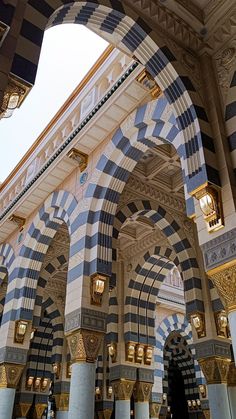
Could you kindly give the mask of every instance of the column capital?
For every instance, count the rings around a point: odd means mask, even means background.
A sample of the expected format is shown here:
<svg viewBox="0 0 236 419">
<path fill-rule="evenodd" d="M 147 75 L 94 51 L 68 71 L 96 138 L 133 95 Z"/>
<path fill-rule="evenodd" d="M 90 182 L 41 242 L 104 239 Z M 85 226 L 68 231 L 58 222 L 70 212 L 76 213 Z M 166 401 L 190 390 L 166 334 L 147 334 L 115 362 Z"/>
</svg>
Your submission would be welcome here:
<svg viewBox="0 0 236 419">
<path fill-rule="evenodd" d="M 234 386 L 235 388 L 236 384 L 236 369 L 235 362 L 232 361 L 229 366 L 228 379 L 228 386 L 232 387 Z"/>
<path fill-rule="evenodd" d="M 54 397 L 55 395 L 56 404 L 58 411 L 68 411 L 69 409 L 69 393 L 62 393 L 60 394 L 55 394 Z"/>
<path fill-rule="evenodd" d="M 161 408 L 161 403 L 157 403 L 153 402 L 151 403 L 150 404 L 150 418 L 155 418 L 159 417 L 160 412 Z"/>
<path fill-rule="evenodd" d="M 16 416 L 18 417 L 22 417 L 22 418 L 27 416 L 28 413 L 31 406 L 31 403 L 27 403 L 21 402 L 18 404 L 17 403 L 15 408 L 16 410 Z"/>
<path fill-rule="evenodd" d="M 149 402 L 153 385 L 152 383 L 137 381 L 134 386 L 134 398 L 136 402 Z"/>
<path fill-rule="evenodd" d="M 16 388 L 19 382 L 22 373 L 24 368 L 24 365 L 12 364 L 8 363 L 4 363 L 0 365 L 0 388 Z"/>
<path fill-rule="evenodd" d="M 231 360 L 226 358 L 208 357 L 210 358 L 201 359 L 198 361 L 202 369 L 204 375 L 208 384 L 216 384 L 227 383 L 229 368 L 231 361 Z"/>
<path fill-rule="evenodd" d="M 121 380 L 113 382 L 112 384 L 116 400 L 130 400 L 133 390 L 135 382 L 134 381 L 130 381 L 125 379 L 121 379 Z"/>
<path fill-rule="evenodd" d="M 228 312 L 232 311 L 236 311 L 236 260 L 234 264 L 228 267 L 220 266 L 212 270 L 207 273 L 210 278 L 216 287 L 217 291 L 223 302 L 225 307 Z"/>
<path fill-rule="evenodd" d="M 47 406 L 47 404 L 41 403 L 36 403 L 35 408 L 37 419 L 41 419 L 42 416 L 44 411 Z"/>
<path fill-rule="evenodd" d="M 67 339 L 70 351 L 72 362 L 89 362 L 93 363 L 96 359 L 103 339 L 103 334 L 96 332 L 82 329 L 75 332 L 68 336 L 67 335 Z"/>
<path fill-rule="evenodd" d="M 106 409 L 102 411 L 99 411 L 98 414 L 98 418 L 101 419 L 110 419 L 112 414 L 112 409 Z"/>
</svg>

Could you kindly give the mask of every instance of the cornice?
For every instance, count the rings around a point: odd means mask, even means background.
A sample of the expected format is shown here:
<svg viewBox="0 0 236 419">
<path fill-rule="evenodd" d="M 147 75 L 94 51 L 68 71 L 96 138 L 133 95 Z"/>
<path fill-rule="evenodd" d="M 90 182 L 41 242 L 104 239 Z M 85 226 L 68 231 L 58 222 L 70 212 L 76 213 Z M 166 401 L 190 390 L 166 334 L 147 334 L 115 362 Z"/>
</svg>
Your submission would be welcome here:
<svg viewBox="0 0 236 419">
<path fill-rule="evenodd" d="M 119 250 L 119 259 L 126 260 L 128 260 L 147 250 L 151 247 L 158 244 L 159 245 L 168 247 L 168 241 L 160 230 L 155 230 L 154 232 L 150 233 L 139 241 L 122 251 L 122 249 Z"/>
</svg>

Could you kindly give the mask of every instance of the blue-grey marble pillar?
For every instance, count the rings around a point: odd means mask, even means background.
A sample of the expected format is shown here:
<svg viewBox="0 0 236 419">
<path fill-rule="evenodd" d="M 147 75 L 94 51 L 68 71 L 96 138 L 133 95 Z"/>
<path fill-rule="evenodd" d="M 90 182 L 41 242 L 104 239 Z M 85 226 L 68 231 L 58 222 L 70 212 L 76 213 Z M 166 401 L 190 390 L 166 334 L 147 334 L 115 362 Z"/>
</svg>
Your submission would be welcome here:
<svg viewBox="0 0 236 419">
<path fill-rule="evenodd" d="M 15 396 L 15 389 L 11 388 L 0 388 L 0 418 L 5 419 L 12 419 L 13 409 L 14 402 Z"/>
<path fill-rule="evenodd" d="M 234 418 L 231 414 L 228 393 L 227 388 L 227 384 L 225 383 L 222 383 L 218 384 L 208 384 L 208 395 L 209 403 L 211 414 L 211 418 L 214 419 L 232 419 Z"/>
<path fill-rule="evenodd" d="M 143 402 L 136 402 L 135 405 L 135 419 L 149 419 L 150 416 L 149 411 L 149 402 L 147 401 Z"/>
<path fill-rule="evenodd" d="M 115 405 L 115 419 L 130 419 L 130 400 L 116 400 Z"/>
<path fill-rule="evenodd" d="M 94 419 L 94 410 L 95 388 L 95 363 L 84 362 L 75 362 L 72 366 L 71 380 L 70 389 L 69 406 L 68 419 Z"/>
<path fill-rule="evenodd" d="M 68 411 L 57 411 L 56 415 L 56 419 L 68 419 Z"/>
</svg>

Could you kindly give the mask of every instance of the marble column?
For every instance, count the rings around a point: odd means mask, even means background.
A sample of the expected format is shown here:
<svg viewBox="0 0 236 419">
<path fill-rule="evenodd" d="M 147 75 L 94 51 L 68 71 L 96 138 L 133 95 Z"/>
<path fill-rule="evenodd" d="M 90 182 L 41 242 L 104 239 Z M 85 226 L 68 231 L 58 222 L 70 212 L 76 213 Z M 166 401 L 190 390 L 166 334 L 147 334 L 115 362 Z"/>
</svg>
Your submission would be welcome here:
<svg viewBox="0 0 236 419">
<path fill-rule="evenodd" d="M 212 419 L 232 419 L 227 388 L 227 380 L 229 369 L 230 363 L 231 361 L 229 359 L 216 357 L 210 357 L 200 360 L 199 362 L 207 382 L 209 403 Z"/>
<path fill-rule="evenodd" d="M 134 386 L 134 381 L 130 381 L 125 379 L 120 379 L 120 380 L 112 383 L 115 397 L 115 419 L 130 419 L 130 401 L 132 394 Z"/>
<path fill-rule="evenodd" d="M 228 393 L 229 401 L 231 412 L 232 417 L 235 418 L 236 418 L 236 369 L 234 361 L 233 363 L 232 361 L 229 368 L 228 379 Z"/>
<path fill-rule="evenodd" d="M 101 343 L 103 338 L 102 334 L 95 332 L 81 329 L 81 330 L 75 332 L 67 338 L 71 356 L 72 364 L 69 403 L 68 419 L 86 419 L 95 417 L 94 416 L 95 386 L 95 371 L 96 367 L 95 363 Z"/>
<path fill-rule="evenodd" d="M 20 365 L 4 363 L 0 365 L 0 418 L 8 419 L 12 419 L 13 409 L 15 397 L 15 390 L 21 376 L 24 366 Z"/>
<path fill-rule="evenodd" d="M 149 405 L 151 394 L 151 392 L 153 384 L 145 382 L 137 381 L 135 384 L 134 388 L 135 412 L 135 419 L 148 419 L 150 418 Z"/>
</svg>

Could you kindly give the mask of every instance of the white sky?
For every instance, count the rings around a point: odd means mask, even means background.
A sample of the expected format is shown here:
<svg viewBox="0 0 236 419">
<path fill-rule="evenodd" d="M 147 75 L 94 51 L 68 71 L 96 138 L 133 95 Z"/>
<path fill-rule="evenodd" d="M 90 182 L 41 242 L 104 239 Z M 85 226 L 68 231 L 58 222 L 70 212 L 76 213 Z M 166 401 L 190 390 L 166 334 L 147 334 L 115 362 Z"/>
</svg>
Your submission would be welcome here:
<svg viewBox="0 0 236 419">
<path fill-rule="evenodd" d="M 0 182 L 2 182 L 14 168 L 23 155 L 49 122 L 54 115 L 104 50 L 108 44 L 102 39 L 85 27 L 80 25 L 72 24 L 65 24 L 57 26 L 46 31 L 44 38 L 35 85 L 23 103 L 20 109 L 16 109 L 10 118 L 0 120 Z"/>
</svg>

